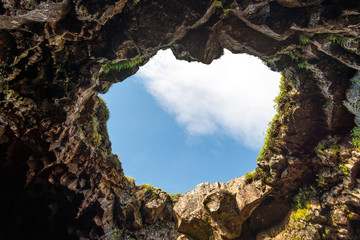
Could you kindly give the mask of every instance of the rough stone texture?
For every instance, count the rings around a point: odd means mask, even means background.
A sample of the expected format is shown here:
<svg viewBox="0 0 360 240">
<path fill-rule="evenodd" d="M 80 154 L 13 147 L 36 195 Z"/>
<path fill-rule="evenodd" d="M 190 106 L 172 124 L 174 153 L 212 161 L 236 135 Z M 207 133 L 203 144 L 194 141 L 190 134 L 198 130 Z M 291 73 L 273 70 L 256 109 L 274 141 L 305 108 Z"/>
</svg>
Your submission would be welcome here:
<svg viewBox="0 0 360 240">
<path fill-rule="evenodd" d="M 360 1 L 331 0 L 238 0 L 206 1 L 108 0 L 74 1 L 0 0 L 0 185 L 1 237 L 5 239 L 191 239 L 360 239 L 359 151 L 351 144 L 351 131 L 355 125 L 354 115 L 358 118 L 360 108 L 355 104 L 358 98 L 356 74 L 360 71 L 359 44 Z M 259 157 L 255 176 L 250 179 L 236 179 L 228 183 L 203 184 L 183 196 L 172 211 L 173 203 L 165 193 L 155 189 L 155 195 L 125 179 L 118 157 L 112 154 L 106 128 L 108 115 L 105 104 L 97 97 L 97 93 L 104 93 L 113 83 L 121 81 L 133 74 L 159 50 L 170 48 L 178 59 L 208 63 L 221 56 L 224 48 L 236 53 L 247 53 L 260 57 L 268 66 L 284 74 L 278 105 L 278 113 L 271 125 L 264 148 Z"/>
<path fill-rule="evenodd" d="M 242 223 L 249 218 L 253 210 L 260 205 L 261 202 L 265 197 L 268 190 L 262 186 L 261 181 L 255 181 L 249 184 L 245 183 L 244 178 L 237 178 L 230 181 L 226 184 L 217 182 L 212 184 L 208 183 L 199 184 L 194 190 L 188 192 L 183 196 L 179 200 L 174 206 L 174 210 L 178 218 L 178 228 L 180 232 L 186 233 L 196 239 L 210 239 L 208 238 L 220 239 L 224 238 L 229 239 L 233 239 L 240 236 Z"/>
</svg>

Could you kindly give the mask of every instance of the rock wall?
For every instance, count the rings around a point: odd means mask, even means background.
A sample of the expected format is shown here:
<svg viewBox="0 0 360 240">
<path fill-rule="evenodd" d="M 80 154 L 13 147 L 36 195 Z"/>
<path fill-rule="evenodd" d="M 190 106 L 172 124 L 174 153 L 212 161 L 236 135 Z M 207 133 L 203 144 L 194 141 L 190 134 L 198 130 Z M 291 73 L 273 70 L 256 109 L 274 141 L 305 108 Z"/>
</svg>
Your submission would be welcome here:
<svg viewBox="0 0 360 240">
<path fill-rule="evenodd" d="M 359 113 L 360 29 L 360 2 L 333 0 L 221 0 L 209 1 L 105 0 L 74 1 L 0 0 L 0 182 L 1 236 L 5 239 L 200 239 L 359 239 L 360 233 L 359 150 L 360 144 Z M 137 186 L 125 177 L 117 157 L 112 154 L 106 127 L 108 112 L 106 105 L 96 94 L 106 92 L 111 85 L 132 75 L 160 49 L 170 48 L 178 59 L 210 63 L 221 56 L 224 48 L 236 53 L 246 53 L 260 57 L 271 69 L 283 72 L 280 96 L 277 100 L 278 113 L 271 124 L 255 172 L 227 183 L 201 184 L 178 199 L 152 186 Z"/>
</svg>

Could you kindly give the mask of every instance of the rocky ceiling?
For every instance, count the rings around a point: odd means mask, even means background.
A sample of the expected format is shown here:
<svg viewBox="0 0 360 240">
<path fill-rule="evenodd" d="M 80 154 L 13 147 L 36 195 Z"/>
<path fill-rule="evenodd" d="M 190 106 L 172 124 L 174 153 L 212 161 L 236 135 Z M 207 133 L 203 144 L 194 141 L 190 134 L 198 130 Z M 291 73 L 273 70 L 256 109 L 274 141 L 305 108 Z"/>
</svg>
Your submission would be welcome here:
<svg viewBox="0 0 360 240">
<path fill-rule="evenodd" d="M 360 1 L 354 0 L 196 0 L 173 1 L 169 0 L 63 0 L 0 0 L 0 182 L 1 238 L 6 239 L 166 239 L 190 240 L 251 239 L 360 239 L 360 165 L 359 160 L 360 130 L 355 123 L 359 124 L 360 59 L 359 54 Z M 97 93 L 104 93 L 113 83 L 121 81 L 133 74 L 159 50 L 169 48 L 178 59 L 209 64 L 227 49 L 235 53 L 246 53 L 260 57 L 272 69 L 283 73 L 280 95 L 277 99 L 278 112 L 271 125 L 255 171 L 227 183 L 201 184 L 181 197 L 170 195 L 152 186 L 136 186 L 132 180 L 125 177 L 117 157 L 112 154 L 106 128 L 108 113 L 105 103 L 97 97 Z"/>
</svg>

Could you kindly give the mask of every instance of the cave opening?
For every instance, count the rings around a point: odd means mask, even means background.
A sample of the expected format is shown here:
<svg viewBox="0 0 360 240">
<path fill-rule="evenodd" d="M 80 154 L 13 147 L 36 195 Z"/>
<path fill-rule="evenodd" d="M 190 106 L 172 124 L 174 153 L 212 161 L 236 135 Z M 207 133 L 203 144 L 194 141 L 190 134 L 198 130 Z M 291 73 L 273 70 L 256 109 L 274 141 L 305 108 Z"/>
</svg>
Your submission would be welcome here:
<svg viewBox="0 0 360 240">
<path fill-rule="evenodd" d="M 354 116 L 359 117 L 359 44 L 360 1 L 320 0 L 315 1 L 285 0 L 263 1 L 148 1 L 77 1 L 3 1 L 0 5 L 1 13 L 0 50 L 0 150 L 1 186 L 3 197 L 0 204 L 5 217 L 2 225 L 4 238 L 49 239 L 182 239 L 291 239 L 295 237 L 303 239 L 358 239 L 360 213 L 359 200 L 360 137 L 358 124 L 354 124 Z M 157 189 L 136 186 L 125 178 L 116 156 L 112 154 L 105 124 L 107 117 L 103 102 L 97 96 L 98 92 L 105 92 L 111 85 L 132 75 L 160 49 L 171 48 L 177 58 L 208 63 L 219 57 L 225 48 L 234 53 L 248 53 L 261 58 L 273 69 L 283 72 L 283 94 L 278 97 L 278 115 L 274 118 L 254 175 L 250 181 L 235 179 L 228 184 L 204 184 L 178 198 Z M 173 175 L 179 170 L 176 164 L 169 172 Z M 127 158 L 119 151 L 122 163 Z M 240 177 L 240 170 L 231 165 Z M 153 172 L 142 165 L 149 172 Z"/>
<path fill-rule="evenodd" d="M 240 177 L 255 169 L 258 154 L 264 142 L 264 135 L 269 123 L 275 114 L 274 101 L 279 91 L 280 73 L 271 71 L 260 59 L 246 54 L 234 54 L 226 50 L 223 56 L 209 65 L 176 60 L 171 51 L 161 51 L 135 74 L 123 82 L 113 85 L 107 93 L 101 96 L 110 108 L 110 118 L 107 125 L 112 145 L 112 151 L 119 155 L 125 174 L 135 178 L 137 184 L 150 184 L 172 193 L 180 192 L 184 193 L 202 182 L 226 182 L 236 177 Z"/>
</svg>

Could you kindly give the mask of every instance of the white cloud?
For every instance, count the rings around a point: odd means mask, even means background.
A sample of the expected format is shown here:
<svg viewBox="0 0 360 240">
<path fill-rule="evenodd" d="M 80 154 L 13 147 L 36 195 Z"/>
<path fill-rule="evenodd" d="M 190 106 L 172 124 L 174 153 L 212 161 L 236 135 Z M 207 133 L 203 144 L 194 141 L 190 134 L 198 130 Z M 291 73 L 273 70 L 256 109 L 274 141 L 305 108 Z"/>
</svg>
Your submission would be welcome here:
<svg viewBox="0 0 360 240">
<path fill-rule="evenodd" d="M 233 54 L 228 51 L 219 60 L 215 60 L 211 65 L 176 60 L 171 51 L 160 51 L 160 52 L 138 71 L 137 76 L 141 78 L 149 93 L 154 96 L 162 107 L 168 112 L 175 116 L 177 122 L 186 129 L 190 136 L 213 135 L 225 135 L 235 139 L 253 149 L 259 149 L 263 144 L 263 134 L 266 130 L 269 122 L 275 113 L 273 100 L 278 93 L 280 74 L 269 70 L 258 58 L 243 54 Z"/>
</svg>

